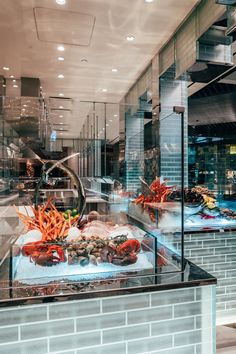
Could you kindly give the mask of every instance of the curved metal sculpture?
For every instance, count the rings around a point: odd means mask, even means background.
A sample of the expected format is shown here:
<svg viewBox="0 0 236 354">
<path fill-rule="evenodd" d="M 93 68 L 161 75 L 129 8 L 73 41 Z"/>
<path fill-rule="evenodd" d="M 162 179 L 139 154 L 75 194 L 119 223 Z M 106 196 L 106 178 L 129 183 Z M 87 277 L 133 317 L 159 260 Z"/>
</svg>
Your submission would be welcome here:
<svg viewBox="0 0 236 354">
<path fill-rule="evenodd" d="M 64 164 L 62 163 L 66 160 L 73 157 L 78 154 L 73 154 L 68 157 L 58 161 L 49 161 L 43 164 L 42 169 L 42 171 L 40 179 L 35 189 L 34 200 L 34 201 L 36 208 L 39 204 L 40 189 L 42 189 L 42 185 L 45 184 L 49 185 L 49 173 L 56 167 L 67 173 L 73 182 L 75 189 L 77 190 L 78 196 L 76 199 L 76 205 L 74 206 L 78 211 L 80 215 L 78 221 L 80 221 L 83 215 L 85 208 L 86 204 L 86 200 L 85 193 L 82 182 L 81 181 L 78 177 L 73 170 Z M 46 165 L 50 164 L 50 166 Z"/>
</svg>

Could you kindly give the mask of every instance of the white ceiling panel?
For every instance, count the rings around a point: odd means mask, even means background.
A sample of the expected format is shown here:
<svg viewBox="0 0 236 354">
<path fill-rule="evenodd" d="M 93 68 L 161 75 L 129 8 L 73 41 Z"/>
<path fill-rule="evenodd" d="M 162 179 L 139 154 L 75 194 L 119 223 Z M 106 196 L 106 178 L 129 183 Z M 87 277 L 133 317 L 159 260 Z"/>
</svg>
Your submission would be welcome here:
<svg viewBox="0 0 236 354">
<path fill-rule="evenodd" d="M 151 3 L 147 3 L 143 0 L 67 0 L 64 6 L 58 5 L 55 0 L 0 0 L 0 75 L 7 77 L 13 75 L 17 78 L 22 76 L 40 78 L 44 93 L 47 97 L 57 96 L 61 93 L 74 100 L 68 136 L 73 137 L 78 137 L 84 118 L 79 118 L 77 103 L 82 100 L 87 100 L 117 103 L 133 84 L 158 50 L 164 44 L 187 15 L 199 1 L 195 0 L 155 0 Z M 36 27 L 34 13 L 34 8 L 44 8 L 49 9 L 47 14 L 36 14 L 39 34 Z M 57 47 L 63 43 L 70 43 L 64 45 L 64 52 L 58 52 Z M 88 14 L 81 16 L 77 29 L 75 17 L 79 14 Z M 133 42 L 128 42 L 125 37 L 132 34 L 135 38 Z M 111 128 L 118 133 L 118 123 Z M 69 13 L 74 17 L 68 25 Z M 3 65 L 11 68 L 7 72 L 3 70 Z M 65 61 L 57 61 L 58 56 L 62 56 Z M 64 74 L 64 79 L 58 78 L 58 74 Z M 115 68 L 118 72 L 111 72 Z M 83 24 L 84 29 L 79 30 Z M 95 21 L 94 28 L 91 24 Z"/>
</svg>

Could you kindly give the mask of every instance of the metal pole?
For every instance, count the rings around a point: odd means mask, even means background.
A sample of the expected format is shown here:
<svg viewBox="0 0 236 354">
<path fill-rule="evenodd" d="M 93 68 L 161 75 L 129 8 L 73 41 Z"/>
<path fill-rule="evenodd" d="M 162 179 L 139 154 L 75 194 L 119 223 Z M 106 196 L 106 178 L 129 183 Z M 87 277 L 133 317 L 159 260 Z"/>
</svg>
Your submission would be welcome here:
<svg viewBox="0 0 236 354">
<path fill-rule="evenodd" d="M 95 164 L 96 156 L 95 139 L 96 130 L 95 121 L 95 102 L 93 102 L 93 135 L 92 140 L 93 138 L 92 142 L 93 156 L 93 162 L 92 160 L 93 166 L 93 176 L 97 175 L 96 174 L 95 169 L 96 171 L 96 162 Z"/>
<path fill-rule="evenodd" d="M 107 116 L 106 103 L 104 103 L 104 126 L 105 124 L 104 129 L 105 127 L 104 132 L 104 175 L 105 177 L 107 172 L 106 169 L 107 171 L 106 166 L 106 162 L 107 164 L 106 159 L 107 161 L 106 156 L 106 128 Z"/>
<path fill-rule="evenodd" d="M 181 252 L 182 256 L 181 261 L 181 267 L 182 273 L 184 270 L 184 188 L 185 174 L 184 157 L 185 153 L 184 138 L 184 112 L 185 111 L 181 112 L 181 197 L 182 201 L 181 206 Z"/>
<path fill-rule="evenodd" d="M 88 178 L 90 176 L 89 163 L 89 115 L 87 115 L 87 138 L 86 149 L 86 153 L 87 169 L 87 174 Z"/>
<path fill-rule="evenodd" d="M 185 152 L 185 146 L 184 141 L 185 143 L 184 132 L 184 117 L 185 107 L 181 106 L 174 106 L 173 108 L 173 112 L 180 114 L 181 122 L 181 270 L 183 273 L 185 265 L 184 254 L 184 201 L 185 171 L 185 166 L 184 162 Z"/>
</svg>

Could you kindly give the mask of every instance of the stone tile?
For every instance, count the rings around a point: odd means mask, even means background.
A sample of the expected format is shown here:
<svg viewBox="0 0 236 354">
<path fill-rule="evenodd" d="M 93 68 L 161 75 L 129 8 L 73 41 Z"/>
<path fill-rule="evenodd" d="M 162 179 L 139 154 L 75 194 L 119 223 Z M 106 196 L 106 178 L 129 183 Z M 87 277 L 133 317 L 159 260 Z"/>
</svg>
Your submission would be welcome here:
<svg viewBox="0 0 236 354">
<path fill-rule="evenodd" d="M 50 321 L 36 324 L 26 325 L 21 325 L 20 329 L 21 337 L 23 340 L 51 336 L 63 334 L 72 333 L 74 332 L 74 323 L 73 319 L 69 319 L 71 320 L 66 320 Z"/>
<path fill-rule="evenodd" d="M 149 295 L 131 295 L 129 296 L 122 297 L 116 298 L 118 297 L 103 299 L 102 302 L 102 312 L 107 313 L 107 312 L 111 312 L 129 310 L 137 308 L 144 308 L 149 307 Z"/>
<path fill-rule="evenodd" d="M 202 309 L 201 302 L 195 302 L 191 303 L 185 304 L 174 305 L 174 317 L 184 317 L 191 316 L 199 314 L 201 314 Z"/>
<path fill-rule="evenodd" d="M 195 354 L 195 347 L 193 346 L 185 346 L 187 347 L 173 348 L 165 350 L 151 352 L 150 354 Z"/>
<path fill-rule="evenodd" d="M 0 311 L 0 326 L 9 325 L 32 322 L 43 321 L 47 319 L 47 311 L 46 306 L 36 306 L 28 308 L 23 306 L 22 308 L 14 308 L 6 310 Z"/>
<path fill-rule="evenodd" d="M 0 353 L 3 354 L 43 354 L 47 353 L 47 340 L 45 339 L 43 340 L 39 340 L 27 342 L 18 342 L 13 344 L 1 345 L 0 346 Z"/>
<path fill-rule="evenodd" d="M 116 354 L 125 354 L 126 352 L 126 344 L 124 343 L 115 343 L 117 344 L 107 345 L 97 346 L 93 348 L 90 348 L 77 350 L 76 354 Z"/>
<path fill-rule="evenodd" d="M 13 342 L 18 340 L 18 327 L 16 326 L 12 327 L 6 327 L 0 328 L 0 343 Z"/>
<path fill-rule="evenodd" d="M 67 350 L 74 349 L 79 349 L 85 347 L 92 346 L 96 346 L 101 344 L 100 331 L 92 331 L 94 332 L 89 332 L 78 334 L 74 334 L 63 336 L 57 337 L 53 337 L 49 339 L 50 347 L 50 351 L 55 352 L 64 350 L 69 349 Z"/>
<path fill-rule="evenodd" d="M 171 348 L 172 346 L 172 337 L 173 336 L 169 335 L 167 336 L 155 337 L 137 340 L 137 341 L 128 342 L 128 354 L 135 354 L 151 352 L 156 351 L 158 347 L 159 350 L 164 349 Z M 169 352 L 170 354 L 171 352 L 172 348 Z"/>
<path fill-rule="evenodd" d="M 142 310 L 132 311 L 128 312 L 128 324 L 135 324 L 153 321 L 157 321 L 161 320 L 170 319 L 172 318 L 172 307 L 170 306 L 162 306 L 164 307 L 150 308 L 152 309 Z"/>
<path fill-rule="evenodd" d="M 196 330 L 192 331 L 179 334 L 175 334 L 174 337 L 174 346 L 182 346 L 190 344 L 200 343 L 202 339 L 202 331 L 200 330 Z"/>
<path fill-rule="evenodd" d="M 112 327 L 118 327 L 124 325 L 126 320 L 125 313 L 123 312 L 119 313 L 111 314 L 100 314 L 96 316 L 91 316 L 83 319 L 79 318 L 76 321 L 76 326 L 77 332 L 79 332 L 91 330 L 102 329 Z"/>
<path fill-rule="evenodd" d="M 171 334 L 179 332 L 184 332 L 182 331 L 194 329 L 194 317 L 186 317 L 188 318 L 184 318 L 173 320 L 164 321 L 153 323 L 151 325 L 151 332 L 152 336 L 156 336 L 166 334 Z"/>
<path fill-rule="evenodd" d="M 55 319 L 73 317 L 85 316 L 99 313 L 100 311 L 100 304 L 99 300 L 89 300 L 87 301 L 82 301 L 72 302 L 57 304 L 50 304 L 49 307 L 49 318 L 51 319 Z"/>
<path fill-rule="evenodd" d="M 190 302 L 194 301 L 194 289 L 185 289 L 181 290 L 169 291 L 152 293 L 151 296 L 151 306 L 160 306 L 170 304 L 179 303 Z"/>
<path fill-rule="evenodd" d="M 106 330 L 103 331 L 103 344 L 117 342 L 121 341 L 125 341 L 133 339 L 137 339 L 144 338 L 149 336 L 149 324 L 144 324 L 146 325 L 138 325 L 122 327 L 114 329 L 110 329 Z"/>
</svg>

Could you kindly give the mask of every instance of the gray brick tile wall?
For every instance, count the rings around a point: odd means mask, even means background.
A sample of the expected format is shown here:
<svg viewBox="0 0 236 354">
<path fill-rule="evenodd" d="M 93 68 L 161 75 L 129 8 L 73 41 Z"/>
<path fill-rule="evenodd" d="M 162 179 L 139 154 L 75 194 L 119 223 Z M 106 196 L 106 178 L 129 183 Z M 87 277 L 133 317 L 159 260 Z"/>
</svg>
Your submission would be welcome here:
<svg viewBox="0 0 236 354">
<path fill-rule="evenodd" d="M 199 349 L 203 339 L 211 342 L 211 335 L 207 331 L 212 331 L 213 321 L 212 311 L 213 307 L 211 300 L 214 286 L 205 286 L 199 288 L 183 289 L 135 295 L 125 295 L 117 297 L 77 301 L 43 305 L 28 306 L 5 309 L 0 309 L 0 354 L 50 354 L 136 354 L 153 353 L 168 354 L 194 354 Z M 213 354 L 213 346 L 211 346 L 208 354 Z"/>
<path fill-rule="evenodd" d="M 217 316 L 217 321 L 220 323 L 228 323 L 235 318 L 236 298 L 236 232 L 231 231 L 229 232 L 203 233 L 187 234 L 185 236 L 186 257 L 216 277 L 218 283 L 216 288 Z M 180 244 L 174 240 L 173 241 L 179 250 L 180 248 Z"/>
</svg>

